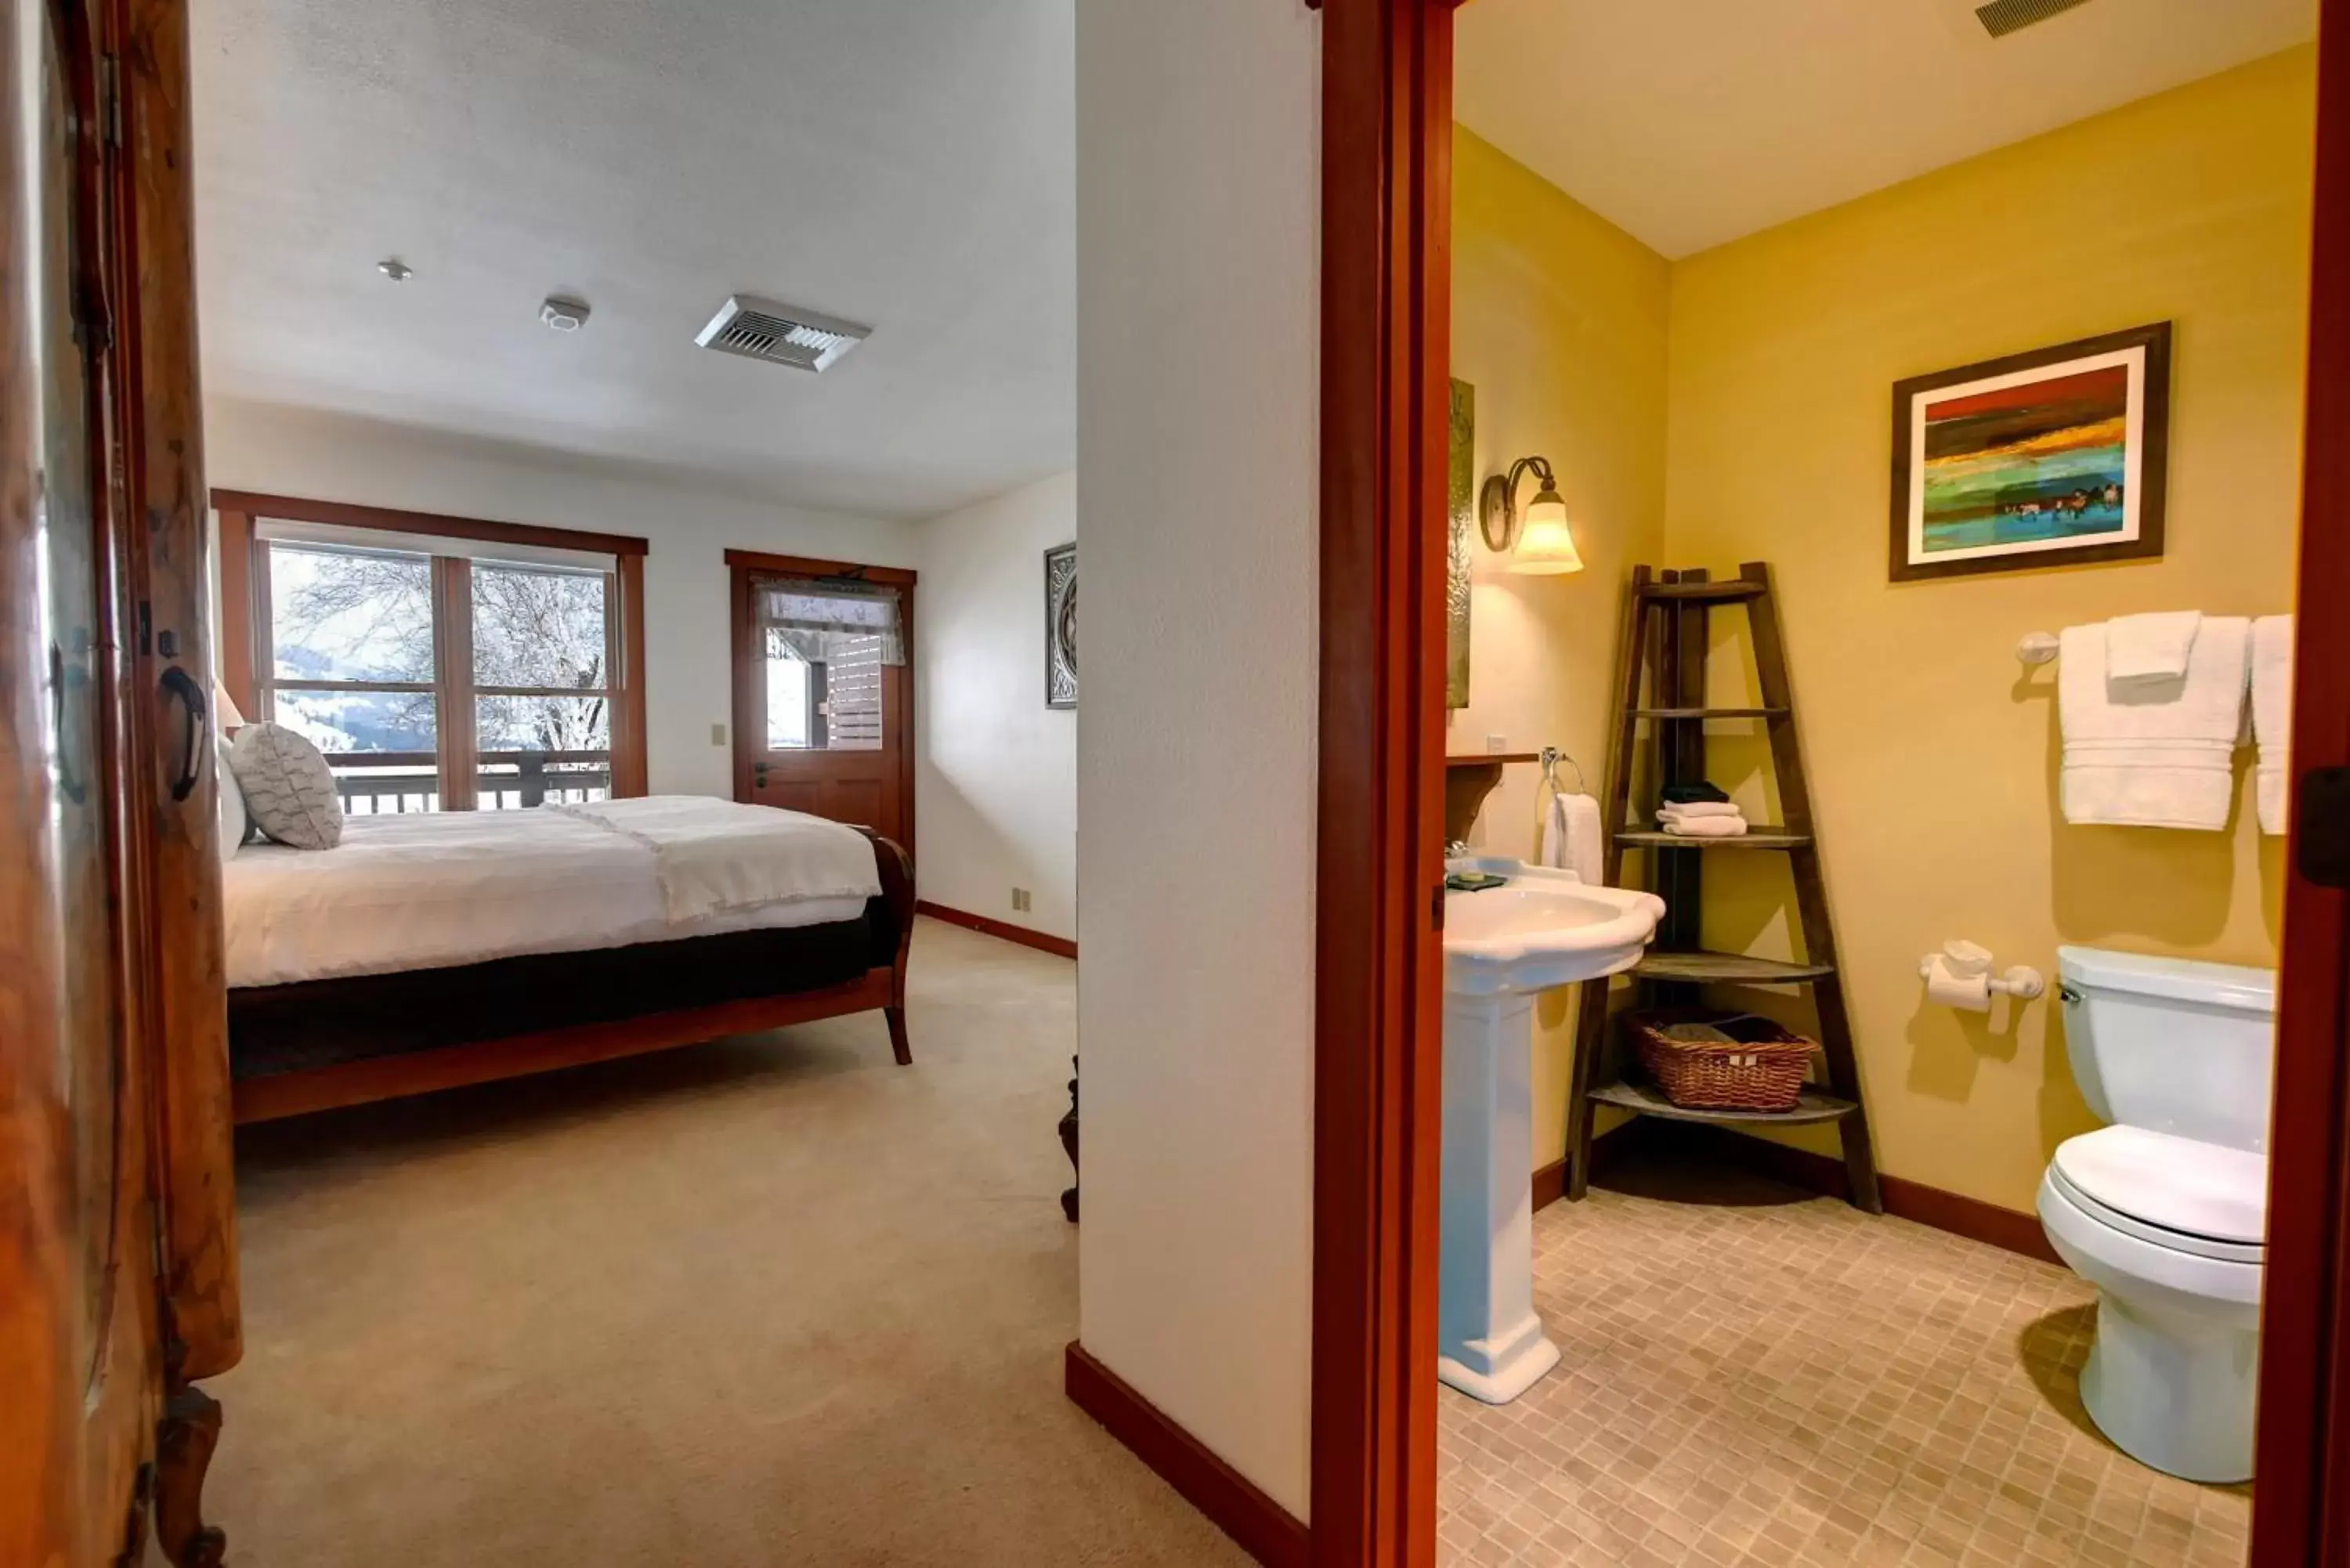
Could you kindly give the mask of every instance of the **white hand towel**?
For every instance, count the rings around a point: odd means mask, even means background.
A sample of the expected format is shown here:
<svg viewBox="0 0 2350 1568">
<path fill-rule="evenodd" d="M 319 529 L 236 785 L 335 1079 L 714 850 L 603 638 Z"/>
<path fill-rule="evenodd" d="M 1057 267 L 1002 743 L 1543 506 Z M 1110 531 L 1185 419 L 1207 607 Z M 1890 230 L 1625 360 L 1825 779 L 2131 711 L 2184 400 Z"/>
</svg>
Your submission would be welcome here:
<svg viewBox="0 0 2350 1568">
<path fill-rule="evenodd" d="M 2281 836 L 2288 829 L 2287 781 L 2289 777 L 2294 619 L 2291 614 L 2256 618 L 2251 627 L 2251 708 L 2257 751 L 2255 790 L 2258 816 L 2263 833 Z"/>
<path fill-rule="evenodd" d="M 1742 816 L 1742 809 L 1733 802 L 1669 803 L 1662 806 L 1659 814 L 1659 820 L 1689 820 L 1710 817 Z"/>
<path fill-rule="evenodd" d="M 2244 618 L 2205 617 L 2196 635 L 2184 681 L 2145 691 L 2113 691 L 2107 680 L 2107 625 L 2101 623 L 2065 628 L 2061 637 L 2059 699 L 2063 741 L 2062 804 L 2068 823 L 2217 830 L 2225 827 L 2232 797 L 2231 755 L 2242 727 L 2249 672 L 2250 621 Z"/>
<path fill-rule="evenodd" d="M 2117 618 L 2107 623 L 2107 681 L 2131 683 L 2182 680 L 2188 674 L 2193 644 L 2204 617 L 2198 611 L 2140 614 Z"/>
<path fill-rule="evenodd" d="M 1537 864 L 1569 870 L 1586 885 L 1600 886 L 1604 876 L 1602 821 L 1597 801 L 1589 795 L 1559 791 L 1552 794 L 1538 836 Z"/>
<path fill-rule="evenodd" d="M 1710 816 L 1666 821 L 1663 830 L 1669 835 L 1691 837 L 1728 837 L 1745 836 L 1749 827 L 1742 816 L 1726 817 Z"/>
</svg>

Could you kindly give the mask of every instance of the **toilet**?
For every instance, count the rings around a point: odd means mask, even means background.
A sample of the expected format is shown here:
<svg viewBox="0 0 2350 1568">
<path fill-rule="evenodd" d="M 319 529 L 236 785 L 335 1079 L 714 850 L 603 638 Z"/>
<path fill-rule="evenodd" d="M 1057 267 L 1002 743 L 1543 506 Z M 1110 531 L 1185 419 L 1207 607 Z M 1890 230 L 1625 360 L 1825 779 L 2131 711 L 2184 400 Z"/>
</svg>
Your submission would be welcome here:
<svg viewBox="0 0 2350 1568">
<path fill-rule="evenodd" d="M 2113 1125 L 2061 1144 L 2039 1188 L 2038 1210 L 2057 1253 L 2100 1293 L 2094 1342 L 2081 1381 L 2082 1400 L 2099 1429 L 2126 1453 L 2161 1472 L 2204 1483 L 2236 1483 L 2251 1478 L 2273 1046 L 2274 974 L 2270 971 L 2071 947 L 2059 949 L 2062 1006 L 2072 1073 L 2090 1108 Z"/>
</svg>

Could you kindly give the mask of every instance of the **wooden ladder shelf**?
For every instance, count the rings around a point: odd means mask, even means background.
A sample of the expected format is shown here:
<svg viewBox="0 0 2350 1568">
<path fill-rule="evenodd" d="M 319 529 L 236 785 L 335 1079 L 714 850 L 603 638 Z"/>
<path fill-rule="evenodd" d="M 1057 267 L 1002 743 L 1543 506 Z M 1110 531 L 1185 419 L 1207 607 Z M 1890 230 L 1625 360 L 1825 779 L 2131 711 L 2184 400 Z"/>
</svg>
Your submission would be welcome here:
<svg viewBox="0 0 2350 1568">
<path fill-rule="evenodd" d="M 1637 1075 L 1607 1071 L 1609 979 L 1582 985 L 1568 1100 L 1566 1197 L 1579 1200 L 1587 1190 L 1596 1106 L 1604 1104 L 1661 1118 L 1742 1127 L 1834 1122 L 1839 1130 L 1853 1203 L 1869 1212 L 1883 1212 L 1875 1160 L 1859 1082 L 1769 566 L 1748 562 L 1735 579 L 1711 580 L 1706 572 L 1636 569 L 1629 585 L 1617 668 L 1622 686 L 1604 798 L 1606 883 L 1620 887 L 1627 850 L 1643 850 L 1653 889 L 1668 906 L 1654 946 L 1631 972 L 1642 1006 L 1693 1003 L 1705 984 L 1801 985 L 1813 989 L 1826 1079 L 1789 1113 L 1707 1112 L 1677 1106 Z M 1728 838 L 1688 838 L 1648 830 L 1652 814 L 1630 815 L 1639 726 L 1651 724 L 1651 788 L 1700 782 L 1706 777 L 1705 722 L 1717 719 L 1757 720 L 1765 724 L 1783 822 Z M 1708 853 L 1784 853 L 1791 866 L 1804 959 L 1786 961 L 1704 950 L 1700 940 L 1703 863 Z M 1749 618 L 1761 706 L 1707 707 L 1708 613 L 1715 607 L 1743 607 Z"/>
</svg>

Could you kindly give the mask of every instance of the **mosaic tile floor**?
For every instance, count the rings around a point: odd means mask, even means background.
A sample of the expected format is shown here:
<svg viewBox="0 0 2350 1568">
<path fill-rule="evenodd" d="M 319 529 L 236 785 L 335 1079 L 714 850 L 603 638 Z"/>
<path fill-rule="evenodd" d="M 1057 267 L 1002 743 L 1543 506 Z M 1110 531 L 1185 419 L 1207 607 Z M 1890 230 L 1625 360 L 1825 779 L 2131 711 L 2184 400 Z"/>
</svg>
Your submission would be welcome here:
<svg viewBox="0 0 2350 1568">
<path fill-rule="evenodd" d="M 1489 1407 L 1447 1389 L 1440 1419 L 1440 1559 L 1448 1568 L 1905 1565 L 2234 1568 L 2245 1561 L 2250 1490 L 2198 1487 L 2141 1468 L 2095 1433 L 2076 1393 L 2094 1320 L 2094 1293 L 2066 1272 L 1897 1220 L 1876 1220 L 1746 1178 L 1705 1175 L 1707 1204 L 1682 1202 L 1692 1177 L 1636 1165 L 1580 1205 L 1555 1203 L 1535 1217 L 1537 1306 L 1565 1355 L 1561 1366 L 1511 1407 Z"/>
</svg>

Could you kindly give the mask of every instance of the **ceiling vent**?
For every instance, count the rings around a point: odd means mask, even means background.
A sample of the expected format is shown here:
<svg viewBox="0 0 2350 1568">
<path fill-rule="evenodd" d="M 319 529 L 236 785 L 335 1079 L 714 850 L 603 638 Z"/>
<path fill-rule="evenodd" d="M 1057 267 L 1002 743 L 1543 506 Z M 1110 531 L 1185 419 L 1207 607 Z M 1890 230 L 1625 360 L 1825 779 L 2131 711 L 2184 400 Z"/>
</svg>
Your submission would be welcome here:
<svg viewBox="0 0 2350 1568">
<path fill-rule="evenodd" d="M 791 306 L 740 294 L 730 297 L 696 337 L 698 346 L 817 373 L 827 370 L 869 335 L 870 328 Z"/>
<path fill-rule="evenodd" d="M 1974 16 L 1992 38 L 2000 38 L 2085 4 L 2087 0 L 1991 0 L 1974 7 Z"/>
</svg>

